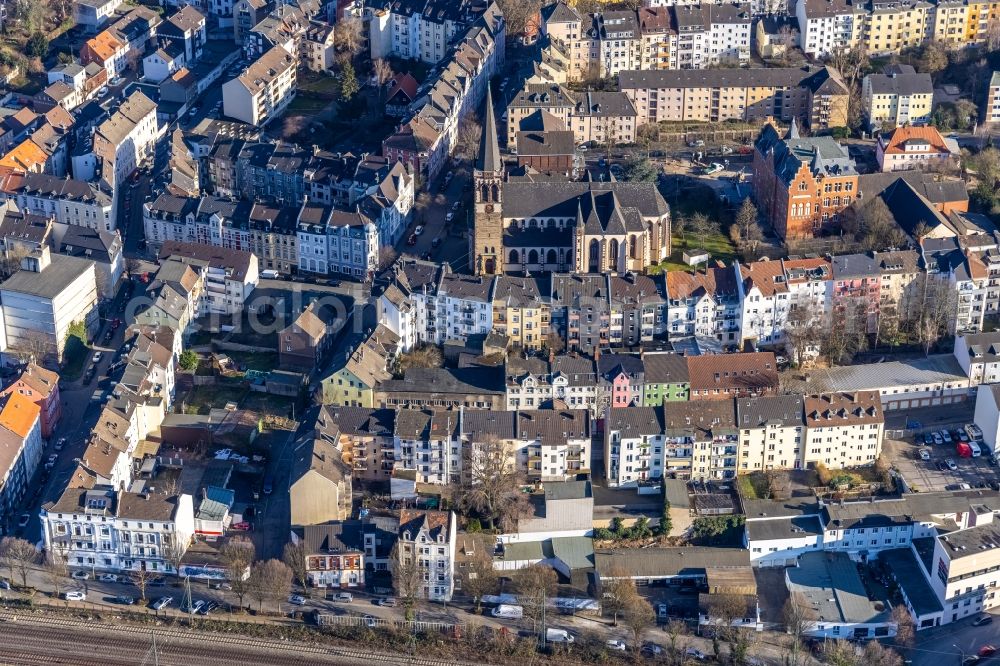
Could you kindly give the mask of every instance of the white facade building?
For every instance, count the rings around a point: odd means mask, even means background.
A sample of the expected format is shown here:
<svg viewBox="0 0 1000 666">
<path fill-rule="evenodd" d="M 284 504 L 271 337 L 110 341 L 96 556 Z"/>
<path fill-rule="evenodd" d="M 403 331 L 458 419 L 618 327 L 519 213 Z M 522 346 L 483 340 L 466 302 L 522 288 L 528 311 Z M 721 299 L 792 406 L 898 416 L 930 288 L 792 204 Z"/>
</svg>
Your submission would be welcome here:
<svg viewBox="0 0 1000 666">
<path fill-rule="evenodd" d="M 3 193 L 7 200 L 14 201 L 22 212 L 51 216 L 56 222 L 111 232 L 116 229 L 116 210 L 117 196 L 109 193 L 94 184 L 75 179 L 66 179 L 44 174 L 29 173 L 24 175 L 16 174 L 6 183 Z"/>
<path fill-rule="evenodd" d="M 62 553 L 71 568 L 94 572 L 126 573 L 141 569 L 151 572 L 174 572 L 167 555 L 170 549 L 179 547 L 185 551 L 194 534 L 194 515 L 191 495 L 143 495 L 99 487 L 89 489 L 72 487 L 65 490 L 59 499 L 42 507 L 40 516 L 43 542 L 46 550 Z"/>
<path fill-rule="evenodd" d="M 224 83 L 222 89 L 224 114 L 228 117 L 256 126 L 262 126 L 281 115 L 294 98 L 296 90 L 296 59 L 283 48 L 277 45 L 265 53 L 248 67 L 246 71 L 238 77 Z"/>
<path fill-rule="evenodd" d="M 454 512 L 401 510 L 399 518 L 399 527 L 397 535 L 398 553 L 404 564 L 414 562 L 423 573 L 424 583 L 418 597 L 432 601 L 450 601 L 455 587 L 456 519 Z"/>
</svg>

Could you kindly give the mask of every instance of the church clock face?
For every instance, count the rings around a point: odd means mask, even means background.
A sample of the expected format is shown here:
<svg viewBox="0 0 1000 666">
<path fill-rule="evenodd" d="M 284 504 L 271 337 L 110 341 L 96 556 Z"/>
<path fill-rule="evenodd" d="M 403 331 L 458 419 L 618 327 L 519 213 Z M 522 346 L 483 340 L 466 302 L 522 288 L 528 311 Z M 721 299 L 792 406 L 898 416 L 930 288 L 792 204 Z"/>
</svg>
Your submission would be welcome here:
<svg viewBox="0 0 1000 666">
<path fill-rule="evenodd" d="M 488 213 L 493 213 L 494 211 L 494 206 L 491 202 L 491 204 L 487 204 L 485 207 L 485 212 Z"/>
</svg>

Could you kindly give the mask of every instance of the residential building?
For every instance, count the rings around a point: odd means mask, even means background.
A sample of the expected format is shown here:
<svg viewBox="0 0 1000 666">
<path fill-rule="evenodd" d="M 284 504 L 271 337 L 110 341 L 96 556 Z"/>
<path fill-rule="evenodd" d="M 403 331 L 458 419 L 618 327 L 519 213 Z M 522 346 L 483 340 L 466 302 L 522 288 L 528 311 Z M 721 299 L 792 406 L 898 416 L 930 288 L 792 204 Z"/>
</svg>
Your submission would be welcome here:
<svg viewBox="0 0 1000 666">
<path fill-rule="evenodd" d="M 136 314 L 136 322 L 143 325 L 172 327 L 183 335 L 188 332 L 189 327 L 201 312 L 208 264 L 199 260 L 182 261 L 177 259 L 170 258 L 161 262 L 155 277 L 150 283 L 147 293 L 153 301 L 150 306 Z"/>
<path fill-rule="evenodd" d="M 51 367 L 61 362 L 71 325 L 83 323 L 88 336 L 97 330 L 97 292 L 95 267 L 91 261 L 50 253 L 46 246 L 22 259 L 21 269 L 0 285 L 0 302 L 3 306 L 3 321 L 4 351 L 6 355 L 26 354 L 39 363 Z"/>
<path fill-rule="evenodd" d="M 55 224 L 53 231 L 53 245 L 59 253 L 93 261 L 95 265 L 98 293 L 99 299 L 113 299 L 125 272 L 125 264 L 122 239 L 116 230 L 112 232 L 73 225 Z"/>
<path fill-rule="evenodd" d="M 421 409 L 426 408 L 456 410 L 460 408 L 501 410 L 506 399 L 502 383 L 502 375 L 496 367 L 473 367 L 453 369 L 449 368 L 409 368 L 402 379 L 389 379 L 379 382 L 374 391 L 374 403 L 376 407 Z"/>
<path fill-rule="evenodd" d="M 717 354 L 688 357 L 688 365 L 692 401 L 707 400 L 729 400 L 735 397 L 750 397 L 778 393 L 779 385 L 775 356 L 772 352 L 749 352 L 736 354 Z"/>
<path fill-rule="evenodd" d="M 974 423 L 981 429 L 983 442 L 989 449 L 990 454 L 996 455 L 1000 441 L 1000 383 L 981 386 L 977 392 L 974 419 Z"/>
<path fill-rule="evenodd" d="M 324 405 L 331 405 L 365 407 L 374 407 L 374 389 L 382 382 L 391 378 L 392 374 L 388 369 L 390 362 L 395 358 L 399 337 L 384 325 L 379 325 L 349 356 L 343 365 L 322 381 L 322 401 Z"/>
<path fill-rule="evenodd" d="M 100 179 L 110 187 L 125 183 L 143 161 L 152 157 L 156 140 L 160 137 L 156 104 L 141 92 L 137 91 L 121 104 L 112 116 L 96 128 L 93 137 L 93 154 L 97 162 L 101 164 Z M 98 172 L 84 168 L 76 168 L 81 163 L 74 158 L 74 177 L 84 180 L 93 180 Z"/>
<path fill-rule="evenodd" d="M 906 126 L 898 127 L 888 134 L 880 134 L 876 150 L 876 159 L 882 172 L 899 171 L 915 169 L 933 169 L 951 163 L 957 164 L 960 150 L 955 139 L 945 139 L 935 127 Z"/>
<path fill-rule="evenodd" d="M 849 50 L 861 42 L 864 36 L 865 16 L 866 12 L 863 6 L 847 0 L 797 0 L 795 4 L 795 12 L 801 36 L 801 48 L 807 56 L 816 58 L 825 57 L 836 52 Z"/>
<path fill-rule="evenodd" d="M 320 274 L 341 273 L 366 282 L 372 278 L 378 265 L 378 258 L 382 243 L 375 223 L 362 213 L 339 210 L 327 205 L 306 201 L 299 212 L 297 242 L 299 253 L 299 271 L 303 273 L 316 273 Z"/>
<path fill-rule="evenodd" d="M 302 40 L 301 50 L 307 67 L 310 71 L 319 72 L 326 72 L 332 69 L 335 61 L 334 26 L 326 23 L 314 20 L 310 21 Z"/>
<path fill-rule="evenodd" d="M 166 241 L 160 248 L 159 255 L 160 259 L 179 261 L 183 263 L 191 262 L 197 265 L 207 264 L 204 289 L 201 294 L 202 302 L 199 306 L 199 312 L 232 315 L 236 315 L 245 311 L 249 298 L 259 281 L 258 260 L 251 252 L 176 241 Z"/>
<path fill-rule="evenodd" d="M 604 428 L 604 465 L 609 486 L 620 487 L 632 487 L 652 482 L 665 475 L 665 467 L 675 473 L 682 470 L 691 471 L 691 448 L 685 445 L 677 446 L 667 442 L 670 438 L 666 431 L 666 421 L 663 406 L 646 407 L 613 408 L 607 412 Z"/>
<path fill-rule="evenodd" d="M 714 4 L 680 5 L 674 7 L 678 35 L 669 48 L 676 56 L 671 58 L 679 69 L 699 69 L 722 63 L 727 64 L 745 66 L 750 62 L 751 13 L 749 3 L 735 3 L 729 4 Z"/>
<path fill-rule="evenodd" d="M 842 212 L 857 195 L 858 173 L 846 147 L 827 136 L 801 137 L 794 120 L 789 131 L 782 139 L 773 125 L 767 124 L 754 144 L 753 173 L 753 196 L 762 213 L 782 238 L 791 240 L 814 237 L 823 229 L 837 229 Z"/>
<path fill-rule="evenodd" d="M 987 611 L 1000 603 L 995 591 L 998 582 L 997 562 L 997 545 L 1000 541 L 1000 527 L 993 519 L 993 514 L 986 513 L 981 520 L 977 517 L 976 524 L 967 528 L 917 541 L 914 546 L 927 571 L 926 578 L 937 595 L 943 609 L 942 624 L 951 622 Z"/>
<path fill-rule="evenodd" d="M 347 520 L 351 514 L 351 471 L 334 443 L 316 433 L 308 432 L 293 444 L 291 471 L 289 481 L 289 498 L 291 523 L 293 527 L 325 524 L 330 522 Z"/>
<path fill-rule="evenodd" d="M 337 315 L 329 309 L 314 301 L 307 306 L 292 322 L 278 333 L 279 367 L 310 373 L 322 366 L 329 356 L 334 337 L 332 322 Z"/>
<path fill-rule="evenodd" d="M 739 323 L 741 334 L 741 347 L 748 341 L 752 341 L 758 347 L 770 347 L 783 344 L 791 300 L 784 265 L 779 261 L 762 260 L 748 264 L 735 263 L 734 267 L 739 273 L 740 277 L 737 283 L 741 308 Z"/>
<path fill-rule="evenodd" d="M 803 469 L 805 445 L 805 421 L 803 409 L 803 397 L 798 395 L 781 395 L 738 399 L 736 403 L 739 438 L 739 473 L 780 469 Z"/>
<path fill-rule="evenodd" d="M 310 587 L 347 589 L 365 586 L 365 562 L 362 523 L 356 520 L 347 520 L 323 525 L 307 525 L 293 532 L 293 542 L 300 541 L 303 545 L 305 556 L 305 570 Z"/>
<path fill-rule="evenodd" d="M 566 129 L 573 132 L 575 144 L 585 143 L 604 144 L 610 141 L 614 143 L 630 143 L 635 141 L 635 132 L 637 125 L 637 113 L 632 101 L 620 92 L 573 92 L 558 83 L 526 81 L 523 87 L 510 101 L 507 108 L 507 121 L 506 134 L 508 148 L 515 148 L 518 132 L 527 127 L 528 120 L 540 113 L 546 113 L 561 122 Z"/>
<path fill-rule="evenodd" d="M 223 111 L 226 116 L 256 126 L 263 126 L 282 114 L 295 96 L 295 69 L 296 59 L 282 47 L 276 46 L 259 57 L 238 77 L 223 84 Z"/>
<path fill-rule="evenodd" d="M 42 540 L 47 551 L 61 553 L 69 566 L 80 569 L 120 574 L 138 570 L 151 572 L 176 573 L 172 564 L 174 551 L 187 551 L 195 532 L 193 503 L 191 495 L 165 495 L 153 493 L 135 494 L 98 485 L 79 487 L 70 485 L 56 501 L 45 503 L 41 509 Z"/>
<path fill-rule="evenodd" d="M 848 89 L 838 72 L 830 67 L 818 68 L 772 68 L 636 71 L 624 71 L 619 74 L 619 88 L 634 104 L 638 117 L 637 124 L 684 121 L 700 121 L 721 122 L 728 120 L 760 121 L 773 117 L 787 123 L 794 119 L 813 130 L 822 130 L 846 125 Z"/>
<path fill-rule="evenodd" d="M 25 397 L 38 406 L 40 421 L 41 437 L 47 439 L 51 437 L 62 416 L 62 408 L 59 385 L 59 375 L 55 372 L 46 369 L 33 362 L 29 362 L 11 384 L 0 392 L 0 397 L 15 394 Z"/>
<path fill-rule="evenodd" d="M 206 23 L 206 16 L 192 5 L 185 5 L 168 17 L 157 26 L 157 36 L 162 42 L 168 40 L 180 45 L 186 62 L 193 63 L 199 60 L 207 40 Z"/>
<path fill-rule="evenodd" d="M 832 301 L 834 315 L 848 330 L 865 334 L 874 334 L 878 331 L 881 300 L 881 270 L 874 256 L 869 254 L 834 255 L 832 262 L 833 270 L 833 282 Z"/>
<path fill-rule="evenodd" d="M 890 129 L 909 124 L 921 125 L 929 122 L 933 100 L 933 86 L 930 75 L 926 73 L 918 74 L 910 65 L 894 65 L 884 74 L 869 74 L 863 80 L 862 87 L 863 107 L 871 129 L 878 129 L 886 126 Z"/>
<path fill-rule="evenodd" d="M 422 573 L 423 582 L 418 597 L 432 601 L 450 601 L 455 587 L 455 557 L 457 521 L 454 512 L 434 511 L 421 511 L 405 509 L 399 512 L 399 526 L 397 534 L 398 554 L 401 566 L 416 566 Z"/>
<path fill-rule="evenodd" d="M 609 278 L 610 296 L 609 302 L 610 314 L 609 341 L 613 347 L 634 347 L 651 342 L 655 339 L 666 339 L 667 302 L 665 290 L 665 280 L 631 272 L 622 275 L 614 275 Z"/>
<path fill-rule="evenodd" d="M 790 53 L 792 49 L 802 42 L 797 20 L 794 16 L 782 16 L 778 14 L 769 13 L 756 21 L 754 40 L 757 55 L 764 60 L 781 58 Z M 760 13 L 755 11 L 755 15 Z"/>
<path fill-rule="evenodd" d="M 14 515 L 24 500 L 43 452 L 41 413 L 39 406 L 31 397 L 20 392 L 4 393 L 0 401 L 0 522 L 6 535 L 14 530 Z"/>
<path fill-rule="evenodd" d="M 666 273 L 667 317 L 667 331 L 671 339 L 693 337 L 700 340 L 715 341 L 715 344 L 734 345 L 739 343 L 740 333 L 740 286 L 733 268 L 708 267 L 702 272 L 670 271 Z"/>
<path fill-rule="evenodd" d="M 520 357 L 512 355 L 508 357 L 505 368 L 505 410 L 549 408 L 564 404 L 573 409 L 590 409 L 595 416 L 603 406 L 599 398 L 603 391 L 598 380 L 596 363 L 593 359 L 576 354 L 554 355 L 548 359 L 535 356 Z"/>
<path fill-rule="evenodd" d="M 647 353 L 641 356 L 644 371 L 643 406 L 656 407 L 669 402 L 688 401 L 690 392 L 690 388 L 687 359 L 679 354 L 665 352 Z"/>
<path fill-rule="evenodd" d="M 516 457 L 516 463 L 530 481 L 539 481 L 543 483 L 571 481 L 591 472 L 591 424 L 589 412 L 585 410 L 541 409 L 537 410 L 503 411 L 463 410 L 460 419 L 460 434 L 463 449 L 472 455 L 496 438 L 509 444 Z"/>
<path fill-rule="evenodd" d="M 954 355 L 962 369 L 974 385 L 1000 383 L 1000 335 L 991 332 L 960 335 L 956 336 L 954 344 Z"/>
<path fill-rule="evenodd" d="M 884 417 L 881 399 L 877 391 L 857 391 L 805 396 L 804 403 L 806 429 L 803 450 L 803 466 L 809 468 L 821 463 L 830 469 L 873 464 L 880 454 L 884 431 Z"/>
<path fill-rule="evenodd" d="M 122 3 L 122 0 L 75 0 L 73 4 L 73 16 L 75 24 L 83 26 L 89 32 L 95 32 L 111 19 Z"/>
<path fill-rule="evenodd" d="M 505 335 L 514 347 L 537 350 L 549 344 L 550 309 L 542 301 L 538 280 L 531 277 L 518 277 L 499 275 L 493 281 L 491 297 L 493 318 L 492 330 Z"/>
<path fill-rule="evenodd" d="M 994 71 L 989 82 L 987 92 L 987 97 L 983 109 L 981 121 L 984 123 L 992 124 L 1000 122 L 1000 72 Z"/>
<path fill-rule="evenodd" d="M 343 451 L 343 461 L 351 466 L 353 478 L 358 479 L 390 482 L 395 466 L 394 452 L 395 448 L 394 434 L 396 410 L 324 406 L 319 409 L 316 428 L 321 436 L 335 442 L 338 449 Z"/>
<path fill-rule="evenodd" d="M 864 36 L 864 45 L 868 53 L 879 55 L 895 53 L 922 45 L 929 40 L 929 34 L 934 30 L 936 6 L 921 0 L 875 0 L 865 17 Z"/>
<path fill-rule="evenodd" d="M 444 58 L 453 42 L 473 24 L 477 12 L 472 3 L 465 0 L 458 2 L 447 2 L 443 0 L 415 0 L 406 2 L 374 2 L 365 6 L 365 17 L 372 60 L 394 56 L 404 59 L 419 60 L 432 65 L 436 64 Z"/>
<path fill-rule="evenodd" d="M 80 51 L 80 60 L 84 65 L 95 63 L 104 69 L 109 80 L 117 76 L 124 71 L 127 65 L 128 44 L 120 40 L 108 29 L 87 40 Z"/>
</svg>

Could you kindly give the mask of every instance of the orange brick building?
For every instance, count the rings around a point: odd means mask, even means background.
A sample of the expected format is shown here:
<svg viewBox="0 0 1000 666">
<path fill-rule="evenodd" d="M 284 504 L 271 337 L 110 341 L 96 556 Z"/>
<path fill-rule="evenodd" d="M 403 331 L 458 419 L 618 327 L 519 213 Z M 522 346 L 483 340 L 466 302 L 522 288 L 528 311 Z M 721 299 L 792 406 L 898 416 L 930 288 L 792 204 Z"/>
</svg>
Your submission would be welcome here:
<svg viewBox="0 0 1000 666">
<path fill-rule="evenodd" d="M 858 173 L 846 147 L 839 144 L 830 136 L 800 137 L 794 119 L 788 133 L 783 139 L 772 124 L 765 125 L 755 144 L 753 163 L 753 197 L 760 211 L 784 240 L 816 237 L 823 230 L 838 229 L 841 212 L 858 197 Z"/>
</svg>

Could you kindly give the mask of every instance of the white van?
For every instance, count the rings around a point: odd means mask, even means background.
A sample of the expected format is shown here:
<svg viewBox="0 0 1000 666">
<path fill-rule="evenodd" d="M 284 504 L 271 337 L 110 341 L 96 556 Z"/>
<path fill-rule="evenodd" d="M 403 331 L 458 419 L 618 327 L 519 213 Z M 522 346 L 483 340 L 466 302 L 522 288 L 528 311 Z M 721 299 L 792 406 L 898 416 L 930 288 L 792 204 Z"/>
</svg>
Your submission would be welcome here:
<svg viewBox="0 0 1000 666">
<path fill-rule="evenodd" d="M 546 641 L 552 643 L 574 643 L 574 636 L 564 629 L 552 628 L 546 628 Z"/>
<path fill-rule="evenodd" d="M 497 618 L 520 619 L 523 617 L 523 607 L 518 605 L 501 604 L 492 609 L 491 614 L 492 616 Z"/>
<path fill-rule="evenodd" d="M 971 450 L 972 457 L 980 457 L 982 454 L 982 450 L 980 446 L 975 442 L 969 442 L 969 446 Z"/>
<path fill-rule="evenodd" d="M 267 269 L 267 270 L 260 271 L 260 277 L 264 279 L 277 279 L 280 277 L 280 273 L 276 270 Z"/>
</svg>

